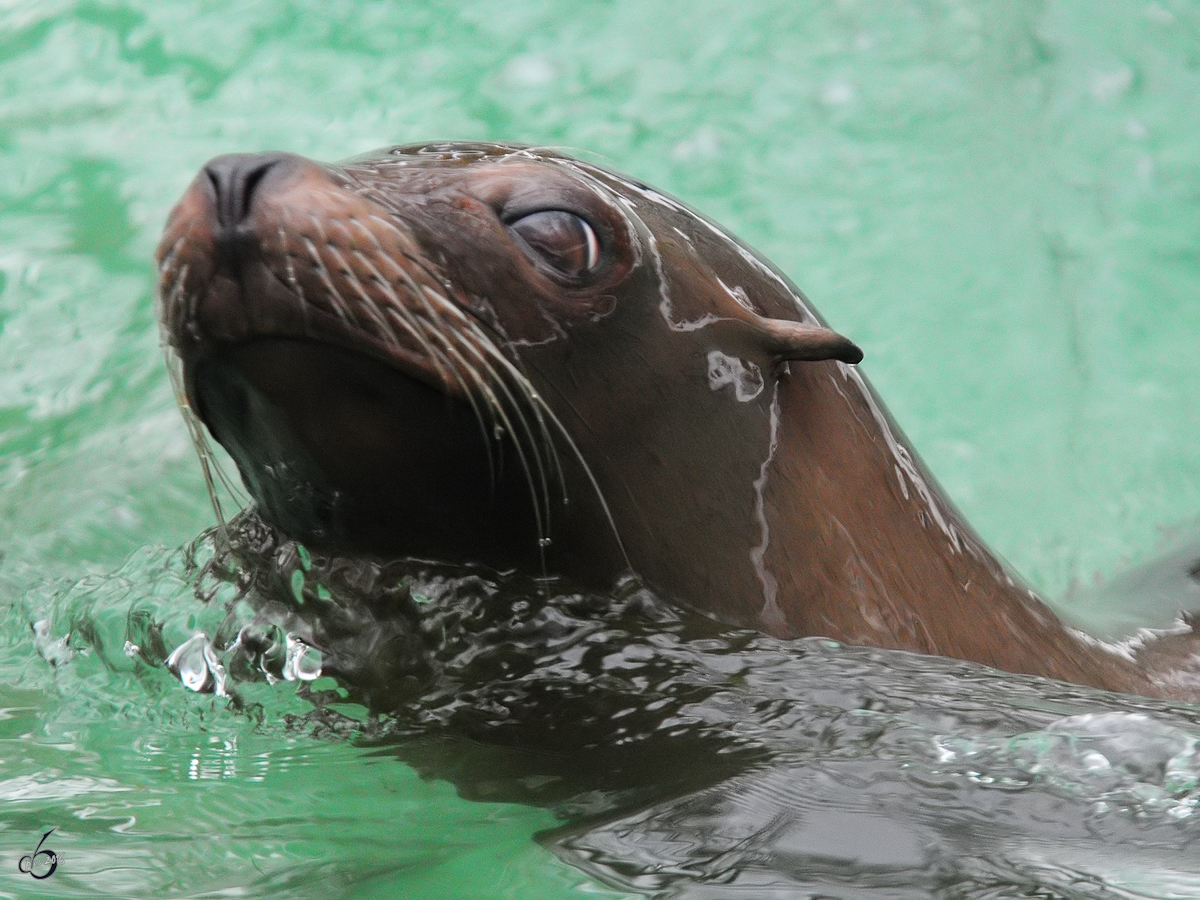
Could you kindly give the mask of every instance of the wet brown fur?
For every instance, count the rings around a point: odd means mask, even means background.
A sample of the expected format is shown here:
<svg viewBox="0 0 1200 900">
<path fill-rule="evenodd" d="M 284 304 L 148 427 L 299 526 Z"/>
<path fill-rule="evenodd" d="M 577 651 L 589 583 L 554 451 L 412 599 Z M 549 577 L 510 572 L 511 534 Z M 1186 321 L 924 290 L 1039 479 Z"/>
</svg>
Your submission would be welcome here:
<svg viewBox="0 0 1200 900">
<path fill-rule="evenodd" d="M 263 177 L 237 226 L 222 219 L 212 180 L 202 172 L 173 212 L 160 248 L 162 318 L 167 341 L 182 363 L 181 394 L 231 450 L 260 506 L 302 540 L 338 551 L 429 554 L 506 566 L 534 566 L 594 581 L 610 581 L 630 567 L 657 591 L 725 620 L 783 637 L 822 634 L 842 641 L 968 659 L 1005 669 L 1140 694 L 1195 698 L 1195 683 L 1180 672 L 1193 644 L 1174 637 L 1179 649 L 1139 659 L 1070 630 L 985 547 L 937 487 L 856 368 L 853 346 L 826 328 L 798 290 L 762 259 L 695 212 L 646 186 L 561 154 L 509 146 L 461 144 L 398 148 L 333 167 L 282 156 Z M 538 263 L 505 223 L 538 209 L 567 209 L 590 221 L 604 249 L 595 277 L 571 282 Z M 328 510 L 328 527 L 295 496 L 309 479 Z M 405 378 L 435 390 L 452 424 L 441 430 L 438 407 L 407 390 Z M 197 386 L 197 370 L 232 373 L 224 394 Z M 273 483 L 267 444 L 293 461 L 283 482 Z M 204 409 L 219 397 L 248 398 L 252 412 Z M 426 519 L 410 528 L 393 510 Z"/>
</svg>

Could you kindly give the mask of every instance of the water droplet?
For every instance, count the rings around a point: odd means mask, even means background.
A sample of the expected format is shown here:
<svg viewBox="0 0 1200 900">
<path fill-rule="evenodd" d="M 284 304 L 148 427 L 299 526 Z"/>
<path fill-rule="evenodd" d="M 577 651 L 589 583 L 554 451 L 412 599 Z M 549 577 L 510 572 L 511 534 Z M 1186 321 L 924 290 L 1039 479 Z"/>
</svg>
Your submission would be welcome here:
<svg viewBox="0 0 1200 900">
<path fill-rule="evenodd" d="M 32 625 L 35 635 L 35 646 L 38 652 L 47 662 L 56 667 L 66 664 L 73 658 L 74 652 L 69 645 L 69 635 L 65 635 L 58 639 L 54 639 L 51 632 L 51 624 L 49 619 L 40 619 Z"/>
<path fill-rule="evenodd" d="M 543 537 L 538 540 L 539 547 L 545 548 L 551 546 L 551 538 L 547 537 Z"/>
<path fill-rule="evenodd" d="M 290 681 L 312 681 L 320 677 L 322 658 L 320 651 L 293 635 L 287 634 L 287 656 L 283 671 L 284 679 Z"/>
<path fill-rule="evenodd" d="M 220 696 L 225 696 L 225 672 L 205 634 L 201 632 L 196 634 L 175 649 L 168 657 L 166 663 L 168 669 L 178 677 L 185 687 L 200 693 L 214 693 Z"/>
<path fill-rule="evenodd" d="M 1094 751 L 1083 754 L 1081 761 L 1086 769 L 1094 771 L 1111 769 L 1111 765 L 1108 759 L 1103 755 Z"/>
<path fill-rule="evenodd" d="M 502 440 L 505 434 L 505 430 L 502 426 L 498 424 L 494 426 L 493 433 L 494 439 L 498 441 Z"/>
</svg>

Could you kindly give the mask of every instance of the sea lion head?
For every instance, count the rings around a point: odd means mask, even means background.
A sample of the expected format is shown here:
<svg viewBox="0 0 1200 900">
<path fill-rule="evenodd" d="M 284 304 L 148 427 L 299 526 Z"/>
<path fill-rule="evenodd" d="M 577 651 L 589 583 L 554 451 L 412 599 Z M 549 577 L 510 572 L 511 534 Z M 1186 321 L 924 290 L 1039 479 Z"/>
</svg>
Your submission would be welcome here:
<svg viewBox="0 0 1200 900">
<path fill-rule="evenodd" d="M 281 153 L 216 157 L 202 169 L 170 215 L 158 253 L 161 322 L 178 370 L 181 401 L 229 452 L 263 517 L 315 549 L 476 561 L 504 568 L 535 564 L 567 574 L 607 577 L 631 567 L 672 594 L 737 589 L 739 580 L 754 579 L 753 556 L 763 525 L 763 485 L 774 448 L 773 383 L 791 359 L 832 366 L 861 359 L 859 348 L 824 326 L 796 289 L 762 259 L 696 212 L 645 185 L 560 153 L 511 145 L 455 143 L 395 147 L 332 166 Z"/>
</svg>

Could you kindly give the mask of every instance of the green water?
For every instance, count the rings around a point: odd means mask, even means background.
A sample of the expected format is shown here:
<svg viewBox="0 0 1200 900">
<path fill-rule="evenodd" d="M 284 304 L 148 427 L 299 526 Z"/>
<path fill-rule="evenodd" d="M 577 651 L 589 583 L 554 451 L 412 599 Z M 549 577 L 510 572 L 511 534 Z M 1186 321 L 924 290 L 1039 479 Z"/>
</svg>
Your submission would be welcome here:
<svg viewBox="0 0 1200 900">
<path fill-rule="evenodd" d="M 516 140 L 576 148 L 691 201 L 756 246 L 792 276 L 835 327 L 866 349 L 866 370 L 928 463 L 985 538 L 1051 598 L 1148 558 L 1199 517 L 1200 400 L 1200 5 L 1187 1 L 951 2 L 688 2 L 356 3 L 0 2 L 0 600 L 5 610 L 0 636 L 0 891 L 5 896 L 213 896 L 245 886 L 247 896 L 565 897 L 606 891 L 529 839 L 556 820 L 542 809 L 458 800 L 452 788 L 346 742 L 322 741 L 285 723 L 309 706 L 281 689 L 263 693 L 261 722 L 161 678 L 115 669 L 98 652 L 53 669 L 34 648 L 29 615 L 78 605 L 187 602 L 166 550 L 193 539 L 213 518 L 163 371 L 152 313 L 151 253 L 168 209 L 206 158 L 225 151 L 283 149 L 332 160 L 391 143 L 439 138 Z M 17 873 L 17 862 L 51 826 L 60 869 L 43 883 Z"/>
</svg>

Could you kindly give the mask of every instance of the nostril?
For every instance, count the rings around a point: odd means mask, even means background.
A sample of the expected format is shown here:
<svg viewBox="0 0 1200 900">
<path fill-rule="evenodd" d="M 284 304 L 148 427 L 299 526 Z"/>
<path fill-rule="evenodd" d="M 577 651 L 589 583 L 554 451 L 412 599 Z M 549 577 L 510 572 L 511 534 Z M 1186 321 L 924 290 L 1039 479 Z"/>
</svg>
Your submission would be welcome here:
<svg viewBox="0 0 1200 900">
<path fill-rule="evenodd" d="M 218 224 L 227 228 L 236 226 L 243 222 L 250 214 L 256 192 L 269 172 L 286 158 L 284 154 L 269 153 L 265 154 L 228 154 L 213 159 L 203 169 L 213 189 Z"/>
</svg>

